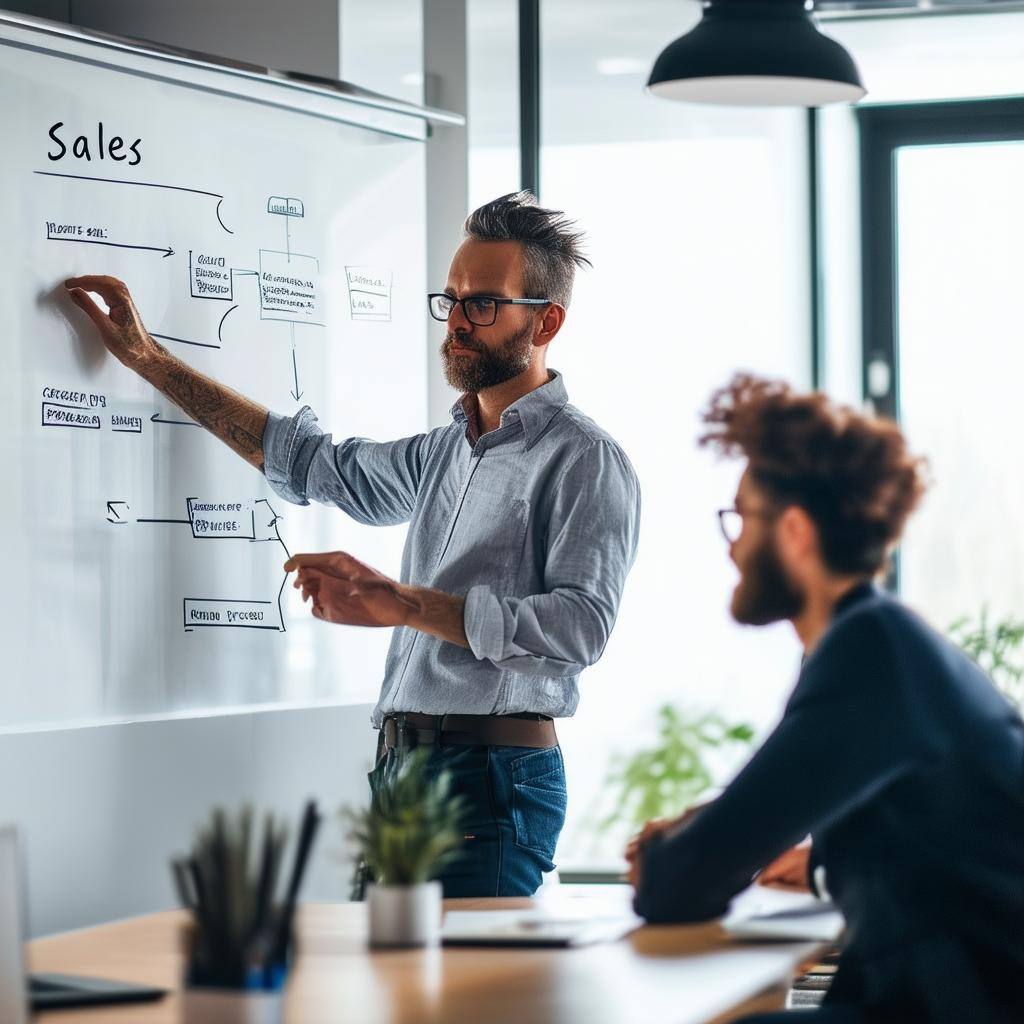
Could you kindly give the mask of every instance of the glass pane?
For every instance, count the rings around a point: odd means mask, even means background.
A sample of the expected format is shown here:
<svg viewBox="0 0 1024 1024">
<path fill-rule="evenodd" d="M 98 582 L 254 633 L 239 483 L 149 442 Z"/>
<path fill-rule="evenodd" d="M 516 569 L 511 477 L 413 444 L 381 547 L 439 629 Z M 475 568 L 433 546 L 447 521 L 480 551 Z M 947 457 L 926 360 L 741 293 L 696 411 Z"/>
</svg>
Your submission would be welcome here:
<svg viewBox="0 0 1024 1024">
<path fill-rule="evenodd" d="M 1024 474 L 1020 470 L 1020 440 L 1024 433 L 1024 402 L 1020 399 L 1024 371 L 1024 291 L 1021 287 L 1021 260 L 1024 253 L 1024 143 L 1007 143 L 905 148 L 897 152 L 899 327 L 902 422 L 913 446 L 930 458 L 934 484 L 910 526 L 902 554 L 902 590 L 908 600 L 942 630 L 962 615 L 976 616 L 986 604 L 994 616 L 1024 615 L 1024 537 L 1018 523 L 1024 503 Z"/>
<path fill-rule="evenodd" d="M 520 186 L 518 34 L 518 4 L 501 0 L 467 0 L 467 72 L 468 76 L 469 210 L 473 209 L 501 195 L 518 190 Z"/>
<path fill-rule="evenodd" d="M 795 680 L 800 655 L 789 626 L 743 630 L 729 619 L 728 603 L 735 576 L 714 512 L 732 504 L 738 467 L 695 449 L 699 409 L 736 368 L 751 369 L 807 386 L 810 367 L 805 113 L 706 107 L 672 103 L 644 94 L 645 80 L 659 51 L 700 17 L 699 6 L 664 0 L 627 4 L 590 0 L 544 0 L 543 17 L 542 201 L 579 220 L 594 267 L 580 273 L 565 326 L 550 347 L 549 364 L 564 373 L 570 400 L 619 440 L 635 466 L 644 493 L 640 551 L 625 592 L 618 623 L 602 659 L 582 674 L 579 712 L 560 726 L 571 805 L 557 860 L 562 869 L 615 865 L 624 839 L 620 826 L 599 832 L 594 822 L 611 811 L 616 788 L 604 782 L 615 757 L 659 745 L 657 710 L 666 702 L 693 713 L 718 711 L 731 722 L 751 722 L 762 734 L 772 723 Z M 729 747 L 725 761 L 750 751 Z M 718 764 L 726 778 L 733 765 Z"/>
</svg>

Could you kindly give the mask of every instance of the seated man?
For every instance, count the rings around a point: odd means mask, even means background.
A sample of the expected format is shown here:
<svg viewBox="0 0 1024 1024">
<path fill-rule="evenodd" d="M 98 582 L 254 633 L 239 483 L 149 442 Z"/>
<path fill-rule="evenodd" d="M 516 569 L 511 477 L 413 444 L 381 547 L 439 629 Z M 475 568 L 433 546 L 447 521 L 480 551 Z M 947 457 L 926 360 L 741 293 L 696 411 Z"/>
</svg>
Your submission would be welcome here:
<svg viewBox="0 0 1024 1024">
<path fill-rule="evenodd" d="M 791 621 L 806 651 L 802 671 L 777 728 L 720 797 L 680 821 L 650 824 L 629 848 L 637 911 L 650 922 L 692 922 L 718 917 L 758 871 L 809 833 L 813 836 L 812 863 L 823 865 L 831 895 L 846 916 L 847 928 L 838 972 L 823 1007 L 797 1020 L 979 1023 L 1024 1021 L 1024 723 L 977 665 L 874 583 L 923 490 L 921 461 L 910 455 L 898 427 L 833 404 L 822 394 L 796 395 L 784 384 L 739 375 L 712 399 L 701 444 L 747 460 L 733 508 L 719 513 L 740 577 L 730 606 L 736 621 L 754 625 Z M 756 1020 L 791 1020 L 783 1013 Z"/>
</svg>

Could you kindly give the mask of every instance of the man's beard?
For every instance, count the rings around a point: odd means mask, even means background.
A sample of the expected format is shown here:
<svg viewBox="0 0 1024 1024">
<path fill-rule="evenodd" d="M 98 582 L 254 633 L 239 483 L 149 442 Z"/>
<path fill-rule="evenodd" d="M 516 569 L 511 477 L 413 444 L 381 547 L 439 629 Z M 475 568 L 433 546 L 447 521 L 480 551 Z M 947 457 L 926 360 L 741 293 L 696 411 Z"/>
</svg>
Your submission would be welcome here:
<svg viewBox="0 0 1024 1024">
<path fill-rule="evenodd" d="M 503 383 L 525 372 L 530 366 L 533 346 L 532 341 L 534 326 L 531 322 L 493 349 L 488 348 L 463 336 L 448 335 L 440 350 L 445 376 L 451 386 L 460 391 L 474 393 Z M 473 351 L 474 355 L 466 356 L 453 356 L 450 351 L 455 344 Z"/>
<path fill-rule="evenodd" d="M 764 625 L 796 617 L 804 608 L 806 596 L 787 575 L 779 557 L 773 538 L 768 534 L 760 547 L 751 554 L 741 572 L 741 579 L 734 592 L 731 604 L 731 612 L 737 622 L 748 625 Z"/>
</svg>

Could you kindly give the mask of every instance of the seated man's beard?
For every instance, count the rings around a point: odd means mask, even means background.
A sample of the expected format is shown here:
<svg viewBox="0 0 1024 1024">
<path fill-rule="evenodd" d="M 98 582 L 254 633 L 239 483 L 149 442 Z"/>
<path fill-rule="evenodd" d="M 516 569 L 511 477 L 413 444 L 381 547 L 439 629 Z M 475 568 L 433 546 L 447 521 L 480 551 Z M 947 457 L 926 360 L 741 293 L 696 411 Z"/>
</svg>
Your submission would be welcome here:
<svg viewBox="0 0 1024 1024">
<path fill-rule="evenodd" d="M 806 596 L 788 577 L 779 557 L 773 538 L 768 534 L 760 547 L 752 553 L 742 571 L 741 580 L 733 595 L 731 607 L 732 615 L 737 622 L 749 625 L 762 625 L 793 618 L 803 610 Z"/>
<path fill-rule="evenodd" d="M 440 348 L 445 376 L 451 386 L 460 391 L 474 393 L 503 383 L 525 372 L 531 364 L 533 326 L 532 321 L 492 350 L 469 338 L 448 336 Z M 471 349 L 475 355 L 465 356 L 451 356 L 451 349 L 455 344 Z"/>
</svg>

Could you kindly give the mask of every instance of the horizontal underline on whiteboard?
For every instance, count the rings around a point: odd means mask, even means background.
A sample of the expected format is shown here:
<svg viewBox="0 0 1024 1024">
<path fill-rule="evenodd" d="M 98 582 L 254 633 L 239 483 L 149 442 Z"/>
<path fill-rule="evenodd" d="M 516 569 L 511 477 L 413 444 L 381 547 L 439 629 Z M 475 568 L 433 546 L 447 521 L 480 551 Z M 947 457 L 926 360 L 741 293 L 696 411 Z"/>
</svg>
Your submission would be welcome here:
<svg viewBox="0 0 1024 1024">
<path fill-rule="evenodd" d="M 373 706 L 372 700 L 329 700 L 298 703 L 294 702 L 279 702 L 189 709 L 178 711 L 133 715 L 97 717 L 70 721 L 31 723 L 20 725 L 0 727 L 0 735 L 23 734 L 42 732 L 68 731 L 81 729 L 187 720 L 295 711 L 366 706 Z"/>
<path fill-rule="evenodd" d="M 99 182 L 131 185 L 180 191 L 209 196 L 221 199 L 225 197 L 221 194 L 187 187 L 126 179 L 112 179 L 104 177 L 77 175 L 68 173 L 50 172 L 35 170 L 34 174 L 45 176 L 49 176 Z"/>
<path fill-rule="evenodd" d="M 160 334 L 154 332 L 150 332 L 152 337 L 156 337 L 162 339 L 198 347 L 203 347 L 220 350 L 221 346 L 213 343 L 206 343 Z"/>
</svg>

